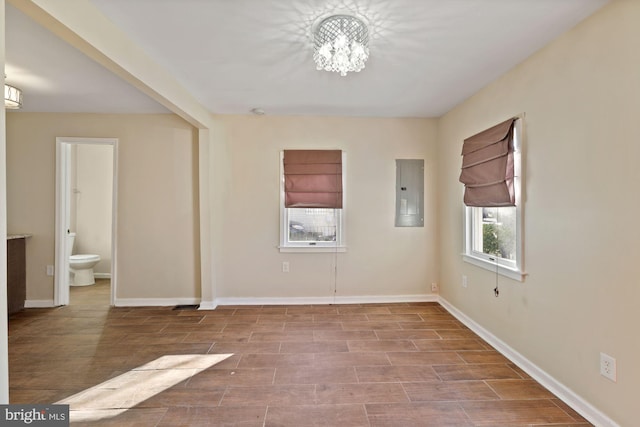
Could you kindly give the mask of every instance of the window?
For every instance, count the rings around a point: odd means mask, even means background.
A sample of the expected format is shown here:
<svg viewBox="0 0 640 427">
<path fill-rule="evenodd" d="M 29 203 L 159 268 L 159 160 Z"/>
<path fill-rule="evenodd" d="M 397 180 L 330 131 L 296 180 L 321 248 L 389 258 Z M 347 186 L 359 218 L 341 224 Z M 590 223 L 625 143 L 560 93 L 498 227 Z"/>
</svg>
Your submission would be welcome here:
<svg viewBox="0 0 640 427">
<path fill-rule="evenodd" d="M 501 206 L 495 207 L 469 206 L 465 207 L 465 251 L 463 255 L 464 260 L 478 266 L 498 273 L 516 280 L 522 281 L 524 276 L 522 219 L 522 193 L 521 189 L 522 179 L 521 151 L 522 147 L 522 119 L 514 121 L 513 144 L 513 153 L 515 206 Z"/>
<path fill-rule="evenodd" d="M 342 162 L 341 166 L 342 196 L 342 209 L 321 207 L 285 207 L 285 190 L 284 151 L 281 155 L 280 190 L 280 216 L 281 220 L 280 243 L 279 248 L 281 252 L 345 252 L 344 213 L 344 197 L 345 191 L 344 178 L 346 174 L 346 156 L 344 152 L 341 153 Z"/>
</svg>

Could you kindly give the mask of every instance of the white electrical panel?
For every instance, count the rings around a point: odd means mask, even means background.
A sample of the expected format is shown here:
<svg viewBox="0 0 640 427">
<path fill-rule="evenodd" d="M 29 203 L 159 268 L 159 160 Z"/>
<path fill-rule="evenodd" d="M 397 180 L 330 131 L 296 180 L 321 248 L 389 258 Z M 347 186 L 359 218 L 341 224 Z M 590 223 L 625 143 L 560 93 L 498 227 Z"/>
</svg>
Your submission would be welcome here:
<svg viewBox="0 0 640 427">
<path fill-rule="evenodd" d="M 424 159 L 396 159 L 396 204 L 395 227 L 424 227 Z"/>
</svg>

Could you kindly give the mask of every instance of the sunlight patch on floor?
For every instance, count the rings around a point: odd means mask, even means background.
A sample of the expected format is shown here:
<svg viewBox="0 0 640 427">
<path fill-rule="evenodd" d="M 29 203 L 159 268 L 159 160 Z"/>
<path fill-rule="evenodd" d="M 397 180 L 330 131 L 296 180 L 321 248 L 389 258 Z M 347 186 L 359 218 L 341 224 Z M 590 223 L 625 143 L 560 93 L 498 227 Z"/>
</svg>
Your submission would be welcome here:
<svg viewBox="0 0 640 427">
<path fill-rule="evenodd" d="M 117 416 L 136 406 L 140 403 L 207 369 L 227 359 L 233 354 L 211 354 L 207 355 L 166 355 L 114 378 L 55 403 L 70 405 L 70 422 L 81 422 L 96 421 Z"/>
</svg>

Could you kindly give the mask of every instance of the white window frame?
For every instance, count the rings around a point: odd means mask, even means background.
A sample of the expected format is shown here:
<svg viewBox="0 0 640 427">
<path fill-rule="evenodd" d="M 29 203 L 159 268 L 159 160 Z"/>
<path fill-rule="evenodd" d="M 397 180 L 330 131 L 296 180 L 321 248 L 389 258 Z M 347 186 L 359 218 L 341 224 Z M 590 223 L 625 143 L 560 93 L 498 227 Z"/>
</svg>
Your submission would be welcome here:
<svg viewBox="0 0 640 427">
<path fill-rule="evenodd" d="M 510 260 L 473 250 L 474 237 L 482 239 L 482 229 L 473 225 L 481 223 L 482 207 L 471 207 L 465 206 L 464 225 L 464 247 L 463 260 L 474 265 L 518 281 L 524 281 L 526 274 L 524 268 L 524 230 L 523 197 L 522 185 L 524 181 L 524 169 L 522 163 L 522 153 L 524 144 L 523 117 L 519 117 L 515 122 L 514 131 L 514 185 L 516 205 L 516 261 Z"/>
<path fill-rule="evenodd" d="M 336 210 L 337 216 L 337 220 L 336 241 L 296 242 L 288 240 L 288 227 L 289 221 L 288 214 L 288 210 L 285 205 L 284 168 L 283 162 L 284 156 L 284 151 L 280 151 L 280 243 L 278 247 L 281 252 L 327 252 L 331 253 L 336 252 L 346 252 L 347 249 L 346 244 L 345 221 L 346 203 L 346 162 L 347 158 L 346 153 L 342 150 L 342 179 L 343 205 L 342 209 Z"/>
</svg>

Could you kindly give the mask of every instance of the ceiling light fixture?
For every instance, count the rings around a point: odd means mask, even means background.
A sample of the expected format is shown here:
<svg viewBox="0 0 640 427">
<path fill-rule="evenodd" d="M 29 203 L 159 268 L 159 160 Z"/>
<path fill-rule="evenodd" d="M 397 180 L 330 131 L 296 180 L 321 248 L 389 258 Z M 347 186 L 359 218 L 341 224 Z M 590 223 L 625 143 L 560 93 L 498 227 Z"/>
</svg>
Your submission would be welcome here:
<svg viewBox="0 0 640 427">
<path fill-rule="evenodd" d="M 337 72 L 342 76 L 346 76 L 348 72 L 360 72 L 364 67 L 369 55 L 368 43 L 369 39 L 367 26 L 363 20 L 352 15 L 340 14 L 329 16 L 323 19 L 313 28 L 314 44 L 314 53 L 313 57 L 318 70 Z"/>
<path fill-rule="evenodd" d="M 22 106 L 22 90 L 10 85 L 6 84 L 4 86 L 4 103 L 6 109 L 20 109 Z"/>
</svg>

